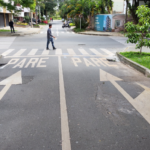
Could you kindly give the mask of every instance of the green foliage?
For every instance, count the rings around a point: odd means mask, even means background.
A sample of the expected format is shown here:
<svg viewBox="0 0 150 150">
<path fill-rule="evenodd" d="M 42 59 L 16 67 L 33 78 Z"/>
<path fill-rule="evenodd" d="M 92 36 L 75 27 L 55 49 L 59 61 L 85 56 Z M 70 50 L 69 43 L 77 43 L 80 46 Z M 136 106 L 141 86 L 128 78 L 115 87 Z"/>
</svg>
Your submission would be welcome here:
<svg viewBox="0 0 150 150">
<path fill-rule="evenodd" d="M 27 23 L 29 23 L 31 19 L 29 16 L 25 16 L 24 18 Z"/>
<path fill-rule="evenodd" d="M 140 64 L 141 65 L 150 69 L 150 53 L 146 53 L 142 52 L 142 56 L 140 52 L 121 52 L 120 54 L 129 59 L 135 62 Z"/>
<path fill-rule="evenodd" d="M 88 22 L 88 16 L 90 15 L 95 16 L 93 15 L 100 13 L 98 14 L 103 14 L 110 13 L 112 10 L 113 5 L 113 1 L 111 0 L 93 0 L 95 1 L 91 0 L 67 0 L 63 3 L 60 3 L 60 10 L 59 15 L 60 13 L 61 18 L 67 19 L 68 18 L 79 18 L 79 15 L 82 14 L 83 18 L 83 20 L 84 24 L 86 24 L 87 20 Z M 76 23 L 77 25 L 78 27 L 78 22 Z M 83 26 L 87 26 L 85 25 L 83 25 Z"/>
<path fill-rule="evenodd" d="M 0 32 L 10 32 L 10 30 L 1 29 Z"/>
<path fill-rule="evenodd" d="M 71 23 L 68 25 L 72 26 L 75 26 L 75 23 Z"/>
<path fill-rule="evenodd" d="M 15 24 L 20 25 L 25 25 L 25 26 L 29 24 L 27 23 L 18 22 Z"/>
<path fill-rule="evenodd" d="M 45 21 L 45 19 L 42 15 L 41 17 L 41 21 Z"/>
<path fill-rule="evenodd" d="M 132 23 L 134 22 L 128 22 L 126 25 L 126 29 L 128 33 L 127 32 L 126 37 L 128 37 L 127 43 L 132 43 L 136 44 L 136 48 L 139 49 L 140 49 L 140 54 L 142 51 L 142 47 L 144 46 L 150 48 L 150 41 L 147 39 L 145 38 L 150 38 L 149 27 L 150 29 L 150 8 L 146 7 L 148 6 L 142 5 L 140 6 L 139 6 L 137 11 L 136 12 L 137 15 L 139 19 L 139 23 L 137 24 Z"/>
<path fill-rule="evenodd" d="M 85 30 L 86 29 L 74 28 L 73 31 L 77 33 L 80 32 L 84 32 Z"/>
<path fill-rule="evenodd" d="M 81 28 L 84 29 L 88 26 L 88 25 L 87 21 L 86 23 L 83 17 L 81 20 Z M 80 28 L 80 19 L 78 18 L 74 20 L 74 21 L 76 28 Z"/>
</svg>

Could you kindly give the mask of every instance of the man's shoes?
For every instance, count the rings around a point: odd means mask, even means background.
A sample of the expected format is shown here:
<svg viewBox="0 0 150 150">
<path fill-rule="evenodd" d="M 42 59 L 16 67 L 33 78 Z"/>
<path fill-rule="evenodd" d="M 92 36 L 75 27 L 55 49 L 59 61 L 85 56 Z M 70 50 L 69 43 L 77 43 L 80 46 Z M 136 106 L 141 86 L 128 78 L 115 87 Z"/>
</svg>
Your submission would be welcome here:
<svg viewBox="0 0 150 150">
<path fill-rule="evenodd" d="M 55 46 L 54 48 L 53 46 L 53 50 L 56 50 Z"/>
<path fill-rule="evenodd" d="M 48 48 L 46 48 L 46 50 L 51 50 Z"/>
</svg>

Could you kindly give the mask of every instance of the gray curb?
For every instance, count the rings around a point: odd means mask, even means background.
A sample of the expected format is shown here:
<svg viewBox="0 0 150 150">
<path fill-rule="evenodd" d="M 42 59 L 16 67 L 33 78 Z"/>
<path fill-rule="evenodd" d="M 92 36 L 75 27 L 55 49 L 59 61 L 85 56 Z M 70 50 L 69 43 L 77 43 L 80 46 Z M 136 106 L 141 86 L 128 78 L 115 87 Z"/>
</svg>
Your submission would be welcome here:
<svg viewBox="0 0 150 150">
<path fill-rule="evenodd" d="M 147 77 L 150 77 L 150 69 L 146 68 L 147 67 L 142 66 L 139 64 L 135 62 L 134 62 L 131 60 L 123 56 L 118 52 L 116 53 L 122 63 L 126 64 L 132 67 L 138 71 L 142 73 Z"/>
<path fill-rule="evenodd" d="M 115 35 L 111 34 L 102 34 L 104 33 L 98 34 L 87 33 L 83 33 L 79 32 L 77 34 L 87 35 L 100 36 L 117 36 L 124 37 L 124 35 L 118 34 Z"/>
</svg>

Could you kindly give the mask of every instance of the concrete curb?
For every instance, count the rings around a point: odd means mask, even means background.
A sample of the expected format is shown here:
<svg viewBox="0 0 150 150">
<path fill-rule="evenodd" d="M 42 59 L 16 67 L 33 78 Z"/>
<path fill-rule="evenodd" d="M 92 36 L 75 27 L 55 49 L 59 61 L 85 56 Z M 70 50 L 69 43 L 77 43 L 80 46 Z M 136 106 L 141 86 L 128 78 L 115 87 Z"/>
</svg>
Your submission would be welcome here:
<svg viewBox="0 0 150 150">
<path fill-rule="evenodd" d="M 124 35 L 120 34 L 108 34 L 110 33 L 106 34 L 102 33 L 98 34 L 97 33 L 93 34 L 95 33 L 90 33 L 78 32 L 77 34 L 87 35 L 100 36 L 117 36 L 124 37 Z"/>
<path fill-rule="evenodd" d="M 144 74 L 146 77 L 150 77 L 150 69 L 147 68 L 135 62 L 134 62 L 131 60 L 123 56 L 118 52 L 116 53 L 119 58 L 119 60 L 123 63 L 128 65 L 132 67 L 138 71 Z"/>
</svg>

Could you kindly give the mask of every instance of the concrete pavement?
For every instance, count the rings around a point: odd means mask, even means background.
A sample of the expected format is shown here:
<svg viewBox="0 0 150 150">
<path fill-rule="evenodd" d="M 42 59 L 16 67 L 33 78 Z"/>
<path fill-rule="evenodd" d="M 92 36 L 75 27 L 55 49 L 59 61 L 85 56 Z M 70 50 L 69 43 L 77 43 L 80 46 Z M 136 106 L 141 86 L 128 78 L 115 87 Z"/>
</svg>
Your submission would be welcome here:
<svg viewBox="0 0 150 150">
<path fill-rule="evenodd" d="M 44 26 L 45 25 L 40 25 L 40 28 L 33 28 L 29 27 L 27 28 L 15 27 L 16 32 L 15 33 L 11 33 L 11 31 L 9 32 L 0 32 L 0 36 L 21 36 L 35 34 L 39 34 L 41 30 Z M 3 27 L 5 28 L 1 28 L 3 29 L 10 30 L 10 27 Z"/>
<path fill-rule="evenodd" d="M 82 32 L 77 33 L 79 34 L 89 35 L 100 36 L 117 36 L 124 37 L 124 34 L 122 34 L 118 32 L 107 32 L 93 31 L 86 31 Z"/>
<path fill-rule="evenodd" d="M 53 35 L 57 37 L 55 41 L 56 51 L 53 51 L 50 44 L 50 51 L 45 50 L 46 46 L 46 27 L 42 29 L 40 34 L 22 37 L 16 37 L 12 42 L 9 47 L 0 50 L 5 59 L 9 59 L 8 64 L 0 67 L 0 121 L 0 148 L 3 150 L 14 150 L 18 149 L 31 150 L 85 150 L 113 150 L 150 150 L 150 128 L 149 99 L 150 80 L 138 72 L 126 66 L 119 62 L 110 62 L 106 60 L 106 57 L 119 51 L 125 49 L 128 45 L 125 37 L 92 36 L 75 34 L 69 29 L 61 29 L 61 21 L 53 21 Z"/>
</svg>

